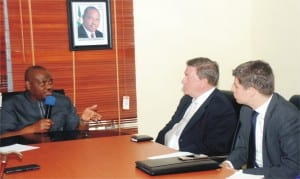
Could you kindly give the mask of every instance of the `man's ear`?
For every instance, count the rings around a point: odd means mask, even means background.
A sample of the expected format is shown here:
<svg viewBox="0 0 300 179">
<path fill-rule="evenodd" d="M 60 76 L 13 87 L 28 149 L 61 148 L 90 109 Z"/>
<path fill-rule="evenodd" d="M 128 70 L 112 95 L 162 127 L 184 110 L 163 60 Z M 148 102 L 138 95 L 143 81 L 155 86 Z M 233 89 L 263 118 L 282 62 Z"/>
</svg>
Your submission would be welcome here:
<svg viewBox="0 0 300 179">
<path fill-rule="evenodd" d="M 248 90 L 248 92 L 250 95 L 252 97 L 256 95 L 258 91 L 254 88 L 253 87 L 249 87 Z"/>
<path fill-rule="evenodd" d="M 30 90 L 31 86 L 30 82 L 28 80 L 27 82 L 26 80 L 25 85 L 26 90 Z"/>
</svg>

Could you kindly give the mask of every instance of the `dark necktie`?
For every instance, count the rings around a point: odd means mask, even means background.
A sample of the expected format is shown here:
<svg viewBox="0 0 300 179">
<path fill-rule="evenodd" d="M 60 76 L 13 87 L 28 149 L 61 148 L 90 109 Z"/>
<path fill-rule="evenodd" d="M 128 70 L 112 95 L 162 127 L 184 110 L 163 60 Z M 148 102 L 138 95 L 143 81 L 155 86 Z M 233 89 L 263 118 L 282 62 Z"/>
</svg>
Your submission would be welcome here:
<svg viewBox="0 0 300 179">
<path fill-rule="evenodd" d="M 91 33 L 91 38 L 95 38 L 95 37 L 94 33 Z"/>
<path fill-rule="evenodd" d="M 253 111 L 252 115 L 251 126 L 249 140 L 248 153 L 248 157 L 247 168 L 251 168 L 258 167 L 257 163 L 256 165 L 255 154 L 256 150 L 255 141 L 255 131 L 256 121 L 258 113 L 255 111 Z"/>
</svg>

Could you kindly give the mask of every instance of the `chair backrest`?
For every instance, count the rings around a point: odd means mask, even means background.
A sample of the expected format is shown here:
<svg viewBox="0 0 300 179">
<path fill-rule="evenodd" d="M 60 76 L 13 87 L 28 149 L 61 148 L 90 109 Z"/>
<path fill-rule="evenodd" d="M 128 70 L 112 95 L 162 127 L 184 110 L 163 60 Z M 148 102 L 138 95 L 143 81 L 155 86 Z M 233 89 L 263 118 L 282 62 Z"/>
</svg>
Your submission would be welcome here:
<svg viewBox="0 0 300 179">
<path fill-rule="evenodd" d="M 3 92 L 2 95 L 2 100 L 4 101 L 15 95 L 19 94 L 25 91 L 16 91 L 14 92 Z M 55 89 L 52 91 L 65 95 L 64 89 Z"/>
<path fill-rule="evenodd" d="M 234 99 L 233 93 L 232 91 L 224 90 L 219 90 L 230 100 L 234 107 L 237 115 L 237 117 L 239 117 L 240 109 L 242 105 L 236 102 L 235 97 Z"/>
<path fill-rule="evenodd" d="M 292 97 L 288 100 L 293 104 L 300 110 L 300 95 L 295 95 L 291 96 Z"/>
<path fill-rule="evenodd" d="M 237 103 L 235 99 L 232 91 L 224 90 L 220 90 L 231 102 L 233 104 L 235 111 L 237 115 L 237 120 L 238 120 L 235 131 L 234 135 L 231 142 L 231 150 L 233 150 L 236 142 L 237 136 L 238 130 L 239 132 L 240 125 L 239 118 L 240 110 L 242 105 L 238 103 Z"/>
</svg>

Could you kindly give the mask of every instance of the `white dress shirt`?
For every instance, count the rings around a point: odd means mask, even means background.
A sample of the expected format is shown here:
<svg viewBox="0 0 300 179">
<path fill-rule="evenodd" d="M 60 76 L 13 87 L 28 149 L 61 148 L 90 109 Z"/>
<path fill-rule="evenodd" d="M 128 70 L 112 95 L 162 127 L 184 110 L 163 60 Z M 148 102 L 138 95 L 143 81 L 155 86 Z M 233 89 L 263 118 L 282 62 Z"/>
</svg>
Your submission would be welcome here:
<svg viewBox="0 0 300 179">
<path fill-rule="evenodd" d="M 91 32 L 88 30 L 87 30 L 85 26 L 83 26 L 85 31 L 88 36 L 88 38 L 93 39 L 91 38 L 96 38 L 96 36 L 95 32 Z M 92 34 L 93 34 L 93 35 L 92 36 Z"/>
<path fill-rule="evenodd" d="M 255 110 L 258 114 L 256 122 L 255 133 L 255 141 L 256 151 L 255 156 L 256 162 L 260 168 L 263 167 L 263 157 L 262 153 L 263 151 L 262 147 L 263 137 L 264 121 L 265 115 L 267 111 L 267 109 L 271 100 L 272 96 L 265 102 L 265 103 L 256 109 Z"/>
</svg>

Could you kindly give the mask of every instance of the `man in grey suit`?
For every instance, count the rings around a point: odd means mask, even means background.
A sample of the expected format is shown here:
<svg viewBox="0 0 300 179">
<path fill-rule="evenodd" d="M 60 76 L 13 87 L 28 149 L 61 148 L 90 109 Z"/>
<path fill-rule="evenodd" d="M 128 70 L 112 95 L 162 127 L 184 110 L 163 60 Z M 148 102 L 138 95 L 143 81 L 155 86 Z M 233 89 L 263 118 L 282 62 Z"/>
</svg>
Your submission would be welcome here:
<svg viewBox="0 0 300 179">
<path fill-rule="evenodd" d="M 250 61 L 242 64 L 233 70 L 234 82 L 232 88 L 234 96 L 237 102 L 245 105 L 241 108 L 240 115 L 240 129 L 237 138 L 236 145 L 226 161 L 221 164 L 222 167 L 228 167 L 236 169 L 240 169 L 248 164 L 245 172 L 253 174 L 262 174 L 266 178 L 295 178 L 300 175 L 300 119 L 298 109 L 278 94 L 274 92 L 274 76 L 271 68 L 269 64 L 260 60 L 255 61 Z M 250 142 L 252 133 L 255 140 L 252 145 Z M 251 115 L 255 113 L 259 114 L 254 118 Z M 256 121 L 252 126 L 252 119 Z M 253 151 L 249 150 L 253 146 Z M 253 134 L 251 131 L 254 127 Z"/>
</svg>

